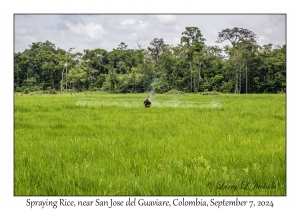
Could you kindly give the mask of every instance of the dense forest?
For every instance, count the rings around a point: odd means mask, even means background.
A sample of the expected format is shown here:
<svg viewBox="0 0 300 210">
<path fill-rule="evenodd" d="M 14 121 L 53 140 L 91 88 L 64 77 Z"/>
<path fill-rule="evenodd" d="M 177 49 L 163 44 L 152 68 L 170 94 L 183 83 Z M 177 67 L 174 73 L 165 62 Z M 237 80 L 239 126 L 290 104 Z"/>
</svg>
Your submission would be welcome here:
<svg viewBox="0 0 300 210">
<path fill-rule="evenodd" d="M 137 43 L 137 48 L 131 49 L 122 41 L 112 52 L 99 48 L 83 50 L 83 54 L 79 52 L 73 53 L 73 47 L 66 51 L 57 47 L 49 41 L 33 43 L 23 52 L 14 53 L 14 91 L 23 93 L 36 92 L 52 93 L 78 91 L 95 91 L 99 90 L 114 93 L 130 93 L 147 92 L 153 90 L 157 93 L 163 93 L 174 89 L 185 92 L 204 92 L 213 91 L 225 93 L 284 93 L 286 89 L 286 45 L 280 46 L 271 44 L 260 46 L 256 43 L 258 38 L 252 31 L 241 28 L 224 29 L 216 35 L 216 43 L 227 42 L 231 44 L 221 48 L 217 46 L 205 46 L 205 39 L 198 27 L 186 27 L 177 46 L 170 45 L 164 42 L 163 38 L 154 38 L 147 47 Z"/>
</svg>

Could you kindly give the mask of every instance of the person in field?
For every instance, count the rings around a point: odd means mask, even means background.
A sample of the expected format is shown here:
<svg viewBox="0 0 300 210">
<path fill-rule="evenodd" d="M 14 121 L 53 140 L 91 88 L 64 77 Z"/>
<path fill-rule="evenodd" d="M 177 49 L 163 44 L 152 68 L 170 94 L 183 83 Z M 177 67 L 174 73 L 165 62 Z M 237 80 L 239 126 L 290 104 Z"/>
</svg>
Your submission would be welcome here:
<svg viewBox="0 0 300 210">
<path fill-rule="evenodd" d="M 151 103 L 149 98 L 146 98 L 144 102 L 145 108 L 150 108 L 151 104 Z"/>
</svg>

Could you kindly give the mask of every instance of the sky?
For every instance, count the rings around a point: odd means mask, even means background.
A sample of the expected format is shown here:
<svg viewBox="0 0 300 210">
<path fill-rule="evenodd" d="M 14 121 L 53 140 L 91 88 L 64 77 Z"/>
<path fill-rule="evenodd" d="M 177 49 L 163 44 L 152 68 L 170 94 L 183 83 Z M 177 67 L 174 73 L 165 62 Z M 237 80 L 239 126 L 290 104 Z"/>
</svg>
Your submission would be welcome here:
<svg viewBox="0 0 300 210">
<path fill-rule="evenodd" d="M 170 13 L 152 14 L 92 14 L 17 14 L 14 15 L 14 42 L 15 52 L 22 52 L 30 46 L 34 42 L 41 42 L 50 41 L 57 47 L 67 50 L 74 47 L 73 52 L 83 52 L 84 49 L 91 49 L 101 48 L 111 51 L 123 41 L 131 49 L 138 48 L 138 43 L 145 47 L 150 46 L 150 42 L 155 38 L 163 38 L 165 43 L 175 46 L 180 43 L 180 38 L 186 27 L 198 27 L 206 40 L 205 45 L 217 45 L 221 47 L 225 45 L 230 45 L 230 41 L 226 41 L 220 44 L 216 42 L 218 33 L 227 28 L 231 29 L 235 27 L 248 29 L 256 34 L 258 38 L 257 42 L 261 45 L 266 44 L 281 45 L 286 44 L 286 15 L 282 13 L 272 14 L 243 14 L 237 15 L 205 14 L 174 14 Z"/>
</svg>

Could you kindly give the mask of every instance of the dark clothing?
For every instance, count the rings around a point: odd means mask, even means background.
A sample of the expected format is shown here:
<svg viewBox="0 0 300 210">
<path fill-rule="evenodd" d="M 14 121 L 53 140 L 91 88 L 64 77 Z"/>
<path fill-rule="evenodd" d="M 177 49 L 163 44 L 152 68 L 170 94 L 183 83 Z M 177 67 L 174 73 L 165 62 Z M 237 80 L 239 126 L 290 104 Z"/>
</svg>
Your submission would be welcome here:
<svg viewBox="0 0 300 210">
<path fill-rule="evenodd" d="M 146 107 L 148 107 L 148 109 L 151 105 L 151 103 L 148 98 L 144 101 L 145 108 Z"/>
</svg>

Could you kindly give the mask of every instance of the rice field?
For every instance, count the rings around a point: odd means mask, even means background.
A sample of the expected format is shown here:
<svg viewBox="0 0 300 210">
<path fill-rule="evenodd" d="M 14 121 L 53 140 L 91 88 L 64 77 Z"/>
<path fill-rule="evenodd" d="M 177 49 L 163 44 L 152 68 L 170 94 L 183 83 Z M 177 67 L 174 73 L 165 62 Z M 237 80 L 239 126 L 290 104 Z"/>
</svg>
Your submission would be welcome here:
<svg viewBox="0 0 300 210">
<path fill-rule="evenodd" d="M 282 94 L 236 95 L 231 94 L 211 95 L 190 94 L 176 95 L 158 94 L 151 96 L 152 108 L 144 108 L 143 103 L 148 94 L 126 94 L 80 93 L 82 94 L 44 95 L 15 95 L 14 100 L 14 195 L 30 196 L 77 195 L 100 196 L 105 195 L 148 196 L 167 195 L 182 196 L 196 195 L 201 196 L 250 195 L 269 196 L 277 195 L 286 196 L 286 96 Z"/>
</svg>

